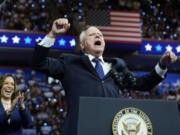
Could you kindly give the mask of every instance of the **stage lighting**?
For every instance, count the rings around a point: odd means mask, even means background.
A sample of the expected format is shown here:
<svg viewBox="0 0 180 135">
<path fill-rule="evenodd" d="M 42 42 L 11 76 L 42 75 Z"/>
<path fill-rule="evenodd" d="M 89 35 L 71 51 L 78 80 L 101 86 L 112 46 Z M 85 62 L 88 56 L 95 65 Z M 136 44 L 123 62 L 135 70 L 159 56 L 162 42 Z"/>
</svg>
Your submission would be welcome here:
<svg viewBox="0 0 180 135">
<path fill-rule="evenodd" d="M 64 14 L 64 18 L 67 18 L 67 14 Z"/>
<path fill-rule="evenodd" d="M 32 4 L 31 7 L 35 7 L 35 4 Z"/>
<path fill-rule="evenodd" d="M 78 9 L 78 12 L 81 13 L 84 11 L 82 9 Z"/>
<path fill-rule="evenodd" d="M 62 0 L 58 0 L 59 3 L 62 3 Z"/>
<path fill-rule="evenodd" d="M 79 21 L 81 18 L 82 20 L 82 16 L 78 16 Z"/>
<path fill-rule="evenodd" d="M 40 6 L 43 8 L 45 8 L 45 5 Z"/>
<path fill-rule="evenodd" d="M 82 2 L 79 2 L 78 5 L 81 6 L 82 6 Z"/>
<path fill-rule="evenodd" d="M 18 6 L 15 4 L 12 6 L 15 8 Z"/>
</svg>

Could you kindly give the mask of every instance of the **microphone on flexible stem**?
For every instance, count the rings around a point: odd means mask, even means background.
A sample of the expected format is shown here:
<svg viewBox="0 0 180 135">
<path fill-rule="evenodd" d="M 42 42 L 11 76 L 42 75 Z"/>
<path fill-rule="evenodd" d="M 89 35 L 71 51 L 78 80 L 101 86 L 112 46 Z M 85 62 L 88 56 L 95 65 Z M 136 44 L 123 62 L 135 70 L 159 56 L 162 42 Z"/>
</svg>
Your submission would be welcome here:
<svg viewBox="0 0 180 135">
<path fill-rule="evenodd" d="M 133 88 L 136 84 L 136 78 L 127 68 L 119 69 L 119 72 L 115 69 L 114 68 L 111 70 L 112 76 L 119 87 L 123 95 L 127 95 L 127 91 L 128 93 L 127 89 L 133 89 Z"/>
<path fill-rule="evenodd" d="M 122 70 L 123 73 L 125 77 L 125 81 L 124 79 L 126 85 L 129 89 L 133 89 L 134 86 L 136 86 L 136 77 L 126 68 Z"/>
<path fill-rule="evenodd" d="M 111 74 L 116 83 L 124 95 L 125 91 L 124 90 L 125 88 L 123 82 L 124 82 L 123 79 L 124 81 L 124 76 L 120 75 L 117 71 L 117 70 L 113 68 L 111 71 L 112 74 Z"/>
</svg>

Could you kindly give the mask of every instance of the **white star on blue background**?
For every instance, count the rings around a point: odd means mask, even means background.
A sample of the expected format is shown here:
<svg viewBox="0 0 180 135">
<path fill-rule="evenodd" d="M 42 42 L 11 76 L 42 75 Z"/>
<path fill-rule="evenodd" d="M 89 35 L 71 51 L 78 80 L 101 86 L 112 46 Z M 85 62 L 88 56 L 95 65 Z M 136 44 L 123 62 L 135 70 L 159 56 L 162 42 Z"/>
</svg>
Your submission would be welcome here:
<svg viewBox="0 0 180 135">
<path fill-rule="evenodd" d="M 161 50 L 162 52 L 162 47 L 159 43 L 156 47 L 156 50 L 160 52 Z"/>
<path fill-rule="evenodd" d="M 39 38 L 36 38 L 36 42 L 38 42 L 43 39 L 41 37 L 37 37 Z"/>
<path fill-rule="evenodd" d="M 70 43 L 71 48 L 72 47 L 76 45 L 76 43 L 74 39 L 73 39 L 69 41 Z"/>
<path fill-rule="evenodd" d="M 153 46 L 148 43 L 149 44 L 145 45 L 146 52 L 147 51 L 151 51 L 152 47 Z"/>
<path fill-rule="evenodd" d="M 166 45 L 166 50 L 168 51 L 172 51 L 173 47 L 172 49 L 172 46 L 168 45 L 167 47 Z"/>
<path fill-rule="evenodd" d="M 20 38 L 16 35 L 12 38 L 14 45 L 15 43 L 19 44 Z"/>
<path fill-rule="evenodd" d="M 0 36 L 1 42 L 2 43 L 7 43 L 8 39 L 8 37 L 4 35 L 1 37 Z"/>
<path fill-rule="evenodd" d="M 66 42 L 63 38 L 58 41 L 60 46 L 65 46 Z"/>
<path fill-rule="evenodd" d="M 31 44 L 32 39 L 29 37 L 27 37 L 24 39 L 25 43 L 26 44 Z"/>
<path fill-rule="evenodd" d="M 180 54 L 180 46 L 179 44 L 176 48 L 178 54 L 179 52 Z"/>
<path fill-rule="evenodd" d="M 7 45 L 11 47 L 34 47 L 35 43 L 35 42 L 39 42 L 39 41 L 43 40 L 43 38 L 47 35 L 43 34 L 39 34 L 25 33 L 8 32 L 0 32 L 0 46 L 7 46 Z M 63 48 L 72 49 L 76 46 L 76 42 L 73 36 L 66 36 L 68 37 L 64 36 L 60 36 L 62 37 L 56 39 L 54 43 L 53 42 L 54 46 L 52 48 L 60 49 Z"/>
</svg>

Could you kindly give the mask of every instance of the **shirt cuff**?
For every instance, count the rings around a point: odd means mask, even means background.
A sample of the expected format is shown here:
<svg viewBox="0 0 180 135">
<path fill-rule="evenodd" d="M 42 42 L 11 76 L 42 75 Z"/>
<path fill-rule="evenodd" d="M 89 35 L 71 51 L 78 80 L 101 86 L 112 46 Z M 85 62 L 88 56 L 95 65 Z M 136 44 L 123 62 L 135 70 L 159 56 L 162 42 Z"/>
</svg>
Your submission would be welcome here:
<svg viewBox="0 0 180 135">
<path fill-rule="evenodd" d="M 165 75 L 168 69 L 167 68 L 163 70 L 164 69 L 161 69 L 159 65 L 158 63 L 155 67 L 155 70 L 157 74 L 163 78 L 165 78 Z"/>
<path fill-rule="evenodd" d="M 41 40 L 38 44 L 39 46 L 43 46 L 44 47 L 49 48 L 54 45 L 55 39 L 56 38 L 50 38 L 46 36 L 44 36 L 46 37 L 42 39 L 44 40 Z"/>
</svg>

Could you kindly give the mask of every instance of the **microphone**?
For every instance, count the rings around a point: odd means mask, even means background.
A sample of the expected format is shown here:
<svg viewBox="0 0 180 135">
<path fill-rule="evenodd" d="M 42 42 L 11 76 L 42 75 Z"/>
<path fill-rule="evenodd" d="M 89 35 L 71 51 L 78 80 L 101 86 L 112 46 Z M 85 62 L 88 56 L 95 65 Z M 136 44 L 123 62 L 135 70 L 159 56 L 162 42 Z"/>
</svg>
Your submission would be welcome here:
<svg viewBox="0 0 180 135">
<path fill-rule="evenodd" d="M 113 78 L 119 87 L 122 91 L 126 88 L 125 87 L 123 83 L 124 81 L 124 77 L 121 73 L 120 75 L 119 73 L 114 67 L 111 71 L 111 74 Z M 123 92 L 123 93 L 124 93 L 125 92 Z"/>
<path fill-rule="evenodd" d="M 136 84 L 136 77 L 126 68 L 122 68 L 117 71 L 114 67 L 111 71 L 111 74 L 117 84 L 121 90 L 123 94 L 127 92 L 127 91 L 124 90 L 128 89 L 133 89 L 133 88 Z"/>
<path fill-rule="evenodd" d="M 126 68 L 122 71 L 125 76 L 125 80 L 124 81 L 126 82 L 124 82 L 126 85 L 126 87 L 129 87 L 127 88 L 132 89 L 136 84 L 136 77 Z"/>
</svg>

